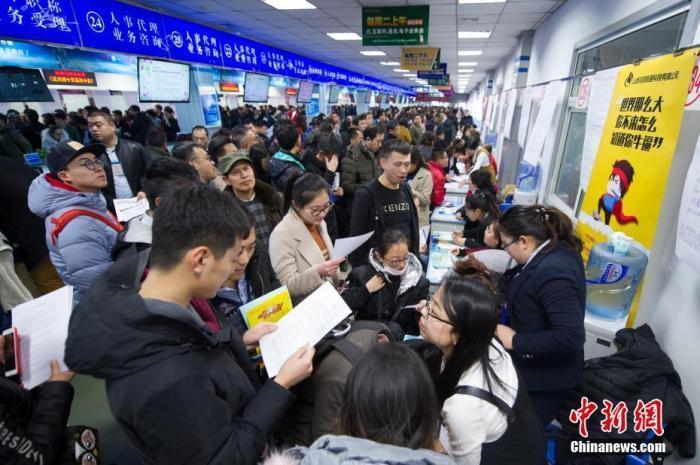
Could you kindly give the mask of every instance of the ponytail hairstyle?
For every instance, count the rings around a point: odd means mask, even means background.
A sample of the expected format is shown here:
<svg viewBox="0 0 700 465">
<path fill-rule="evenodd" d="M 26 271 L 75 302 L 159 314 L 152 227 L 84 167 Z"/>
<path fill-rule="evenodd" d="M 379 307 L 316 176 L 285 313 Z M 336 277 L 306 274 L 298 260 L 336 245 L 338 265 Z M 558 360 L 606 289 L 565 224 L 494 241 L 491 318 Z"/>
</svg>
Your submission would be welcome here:
<svg viewBox="0 0 700 465">
<path fill-rule="evenodd" d="M 437 384 L 438 397 L 441 404 L 452 395 L 463 373 L 480 361 L 488 392 L 493 392 L 493 383 L 506 387 L 504 383 L 495 372 L 491 365 L 492 361 L 489 352 L 499 320 L 499 316 L 494 279 L 485 266 L 475 258 L 469 256 L 465 259 L 457 262 L 454 269 L 457 276 L 450 275 L 442 281 L 440 296 L 442 305 L 457 337 L 457 341 L 445 364 L 445 368 L 439 376 Z"/>
<path fill-rule="evenodd" d="M 560 242 L 573 251 L 580 253 L 583 247 L 582 242 L 574 233 L 571 220 L 564 214 L 556 208 L 539 205 L 526 206 L 516 205 L 504 213 L 499 219 L 499 232 L 514 239 L 523 236 L 533 236 L 539 245 L 548 240 L 552 241 L 545 248 L 551 250 Z"/>
<path fill-rule="evenodd" d="M 471 172 L 469 176 L 471 183 L 475 186 L 480 190 L 485 189 L 493 192 L 493 185 L 491 181 L 491 173 L 483 168 L 478 169 L 478 170 Z"/>
<path fill-rule="evenodd" d="M 498 218 L 500 214 L 500 208 L 494 196 L 486 190 L 478 190 L 465 199 L 465 209 L 477 210 L 478 209 L 494 218 Z"/>
<path fill-rule="evenodd" d="M 293 201 L 299 208 L 303 208 L 311 202 L 320 194 L 324 192 L 330 195 L 330 185 L 319 175 L 312 173 L 303 173 L 296 171 L 290 177 L 285 185 L 284 196 L 284 215 L 288 212 Z"/>
</svg>

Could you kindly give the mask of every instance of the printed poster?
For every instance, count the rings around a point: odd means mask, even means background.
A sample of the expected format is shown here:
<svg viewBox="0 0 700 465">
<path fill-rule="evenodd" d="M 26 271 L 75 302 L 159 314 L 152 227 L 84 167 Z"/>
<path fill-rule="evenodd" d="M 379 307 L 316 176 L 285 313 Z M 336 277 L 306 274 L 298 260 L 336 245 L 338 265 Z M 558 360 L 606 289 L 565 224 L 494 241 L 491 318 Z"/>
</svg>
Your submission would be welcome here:
<svg viewBox="0 0 700 465">
<path fill-rule="evenodd" d="M 221 118 L 219 110 L 218 99 L 216 89 L 212 86 L 199 86 L 198 90 L 199 90 L 200 99 L 202 106 L 202 110 L 206 127 L 216 127 L 221 126 Z"/>
<path fill-rule="evenodd" d="M 620 231 L 633 238 L 647 252 L 651 249 L 671 165 L 681 125 L 688 85 L 695 60 L 694 53 L 687 52 L 676 56 L 669 54 L 633 65 L 622 67 L 617 77 L 596 157 L 582 204 L 577 227 L 584 244 L 583 258 L 586 262 L 592 246 L 599 242 L 606 242 L 611 232 Z M 632 323 L 636 314 L 635 304 L 627 322 Z"/>
<path fill-rule="evenodd" d="M 676 255 L 700 273 L 700 137 L 695 148 L 692 161 L 685 180 L 683 193 L 679 211 L 676 246 Z"/>
</svg>

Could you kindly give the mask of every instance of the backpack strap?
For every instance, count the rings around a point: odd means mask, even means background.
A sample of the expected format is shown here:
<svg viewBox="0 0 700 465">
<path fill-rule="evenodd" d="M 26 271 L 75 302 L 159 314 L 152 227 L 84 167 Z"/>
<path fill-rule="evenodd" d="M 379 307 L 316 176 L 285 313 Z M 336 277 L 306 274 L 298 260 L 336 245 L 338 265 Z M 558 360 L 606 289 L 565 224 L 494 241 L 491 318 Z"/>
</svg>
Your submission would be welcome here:
<svg viewBox="0 0 700 465">
<path fill-rule="evenodd" d="M 339 339 L 332 344 L 332 347 L 340 352 L 353 366 L 357 363 L 364 353 L 364 352 L 360 347 L 353 343 L 345 339 Z"/>
<path fill-rule="evenodd" d="M 512 423 L 515 416 L 514 410 L 504 401 L 490 392 L 483 389 L 472 386 L 458 385 L 453 392 L 457 394 L 469 395 L 480 399 L 493 405 L 499 409 L 502 413 L 506 415 L 508 423 Z"/>
<path fill-rule="evenodd" d="M 94 211 L 83 209 L 73 209 L 63 213 L 59 218 L 51 218 L 51 223 L 53 224 L 53 228 L 50 233 L 51 242 L 54 247 L 59 235 L 72 220 L 80 216 L 87 216 L 102 222 L 113 229 L 118 233 L 123 231 L 124 227 L 118 222 L 110 212 L 108 212 L 109 217 L 106 217 Z"/>
</svg>

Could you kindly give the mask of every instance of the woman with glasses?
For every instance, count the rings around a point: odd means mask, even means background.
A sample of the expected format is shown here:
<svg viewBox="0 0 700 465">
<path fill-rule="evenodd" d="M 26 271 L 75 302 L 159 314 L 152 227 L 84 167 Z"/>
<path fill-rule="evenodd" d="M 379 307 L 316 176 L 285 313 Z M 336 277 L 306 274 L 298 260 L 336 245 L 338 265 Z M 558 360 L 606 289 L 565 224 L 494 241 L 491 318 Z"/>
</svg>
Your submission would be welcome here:
<svg viewBox="0 0 700 465">
<path fill-rule="evenodd" d="M 464 208 L 466 219 L 464 228 L 462 233 L 453 232 L 453 242 L 466 250 L 466 249 L 485 248 L 484 235 L 486 229 L 500 214 L 500 210 L 494 197 L 486 191 L 477 191 L 472 196 L 466 197 Z"/>
<path fill-rule="evenodd" d="M 106 201 L 101 192 L 107 185 L 107 177 L 101 157 L 107 148 L 101 144 L 83 145 L 74 141 L 58 143 L 48 154 L 46 160 L 50 173 L 38 177 L 33 181 L 28 194 L 28 204 L 31 211 L 45 220 L 50 259 L 65 284 L 74 286 L 74 299 L 76 303 L 98 275 L 102 273 L 112 262 L 110 254 L 119 233 L 123 228 L 108 211 Z"/>
<path fill-rule="evenodd" d="M 328 234 L 324 218 L 334 205 L 330 200 L 330 185 L 318 174 L 295 172 L 286 184 L 284 209 L 286 213 L 282 220 L 273 230 L 270 237 L 270 258 L 275 273 L 282 284 L 287 286 L 294 302 L 299 302 L 327 281 L 338 284 L 337 273 L 338 267 L 346 258 L 330 259 L 333 244 Z"/>
<path fill-rule="evenodd" d="M 574 234 L 572 224 L 568 217 L 554 208 L 535 205 L 512 207 L 499 218 L 499 230 L 503 248 L 519 265 L 506 274 L 508 325 L 498 325 L 497 333 L 506 348 L 510 350 L 516 365 L 521 373 L 534 407 L 544 424 L 548 424 L 562 408 L 567 392 L 583 382 L 583 347 L 585 339 L 584 319 L 586 290 L 585 272 L 581 256 L 582 245 L 580 239 Z"/>
<path fill-rule="evenodd" d="M 356 320 L 374 320 L 383 322 L 390 328 L 396 340 L 402 340 L 406 334 L 418 335 L 418 324 L 419 316 L 413 309 L 415 305 L 429 296 L 429 283 L 422 271 L 421 263 L 416 256 L 409 252 L 408 238 L 400 231 L 390 229 L 385 232 L 376 248 L 371 249 L 369 253 L 369 264 L 353 268 L 348 280 L 349 286 L 342 294 L 345 301 L 354 312 Z"/>
<path fill-rule="evenodd" d="M 499 318 L 492 278 L 483 265 L 472 257 L 456 266 L 456 274 L 445 278 L 431 301 L 420 303 L 420 335 L 440 349 L 442 356 L 442 364 L 437 383 L 437 393 L 442 406 L 443 443 L 458 463 L 470 465 L 540 465 L 544 463 L 545 447 L 545 433 L 531 405 L 525 388 L 519 378 L 511 357 L 498 339 L 494 336 Z"/>
</svg>

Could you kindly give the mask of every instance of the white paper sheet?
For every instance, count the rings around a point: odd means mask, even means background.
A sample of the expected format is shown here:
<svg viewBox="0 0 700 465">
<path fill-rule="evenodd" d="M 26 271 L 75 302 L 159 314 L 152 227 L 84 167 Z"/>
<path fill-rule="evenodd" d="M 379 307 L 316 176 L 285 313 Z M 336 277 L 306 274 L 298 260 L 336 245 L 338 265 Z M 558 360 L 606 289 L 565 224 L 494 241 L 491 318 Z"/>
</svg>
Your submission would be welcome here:
<svg viewBox="0 0 700 465">
<path fill-rule="evenodd" d="M 680 208 L 677 232 L 676 249 L 676 255 L 700 273 L 700 138 L 696 146 L 691 165 L 686 176 Z"/>
<path fill-rule="evenodd" d="M 326 282 L 298 305 L 278 322 L 277 330 L 264 336 L 260 341 L 260 346 L 264 363 L 269 376 L 273 377 L 277 375 L 284 362 L 300 348 L 306 344 L 315 345 L 333 328 L 351 314 L 351 310 L 331 284 Z"/>
<path fill-rule="evenodd" d="M 532 105 L 532 93 L 530 88 L 524 89 L 523 100 L 519 124 L 518 133 L 517 139 L 520 146 L 524 148 L 528 132 L 529 122 Z"/>
<path fill-rule="evenodd" d="M 598 72 L 591 79 L 591 86 L 588 98 L 588 104 L 586 118 L 586 127 L 582 152 L 580 176 L 580 189 L 587 189 L 593 167 L 595 161 L 612 96 L 620 67 L 618 67 Z"/>
<path fill-rule="evenodd" d="M 136 197 L 133 198 L 123 199 L 114 199 L 114 205 L 116 212 L 117 218 L 119 222 L 126 222 L 134 218 L 144 214 L 150 209 L 149 204 L 146 198 L 139 199 Z"/>
<path fill-rule="evenodd" d="M 422 246 L 428 242 L 428 240 L 430 233 L 430 224 L 419 229 L 420 237 L 420 246 Z"/>
<path fill-rule="evenodd" d="M 550 128 L 558 104 L 566 87 L 566 83 L 562 81 L 553 81 L 548 84 L 537 117 L 534 127 L 530 135 L 524 151 L 523 160 L 534 166 L 537 166 L 546 139 L 550 132 Z"/>
<path fill-rule="evenodd" d="M 365 243 L 374 233 L 374 231 L 362 235 L 345 238 L 336 239 L 331 255 L 331 259 L 336 259 L 346 257 Z"/>
<path fill-rule="evenodd" d="M 13 308 L 12 313 L 13 325 L 19 334 L 20 342 L 20 355 L 21 379 L 23 386 L 27 389 L 31 389 L 41 384 L 49 379 L 51 374 L 50 363 L 52 359 L 57 359 L 64 371 L 68 369 L 63 361 L 65 342 L 67 338 L 69 320 L 71 315 L 73 300 L 73 289 L 71 285 L 65 287 Z"/>
</svg>

